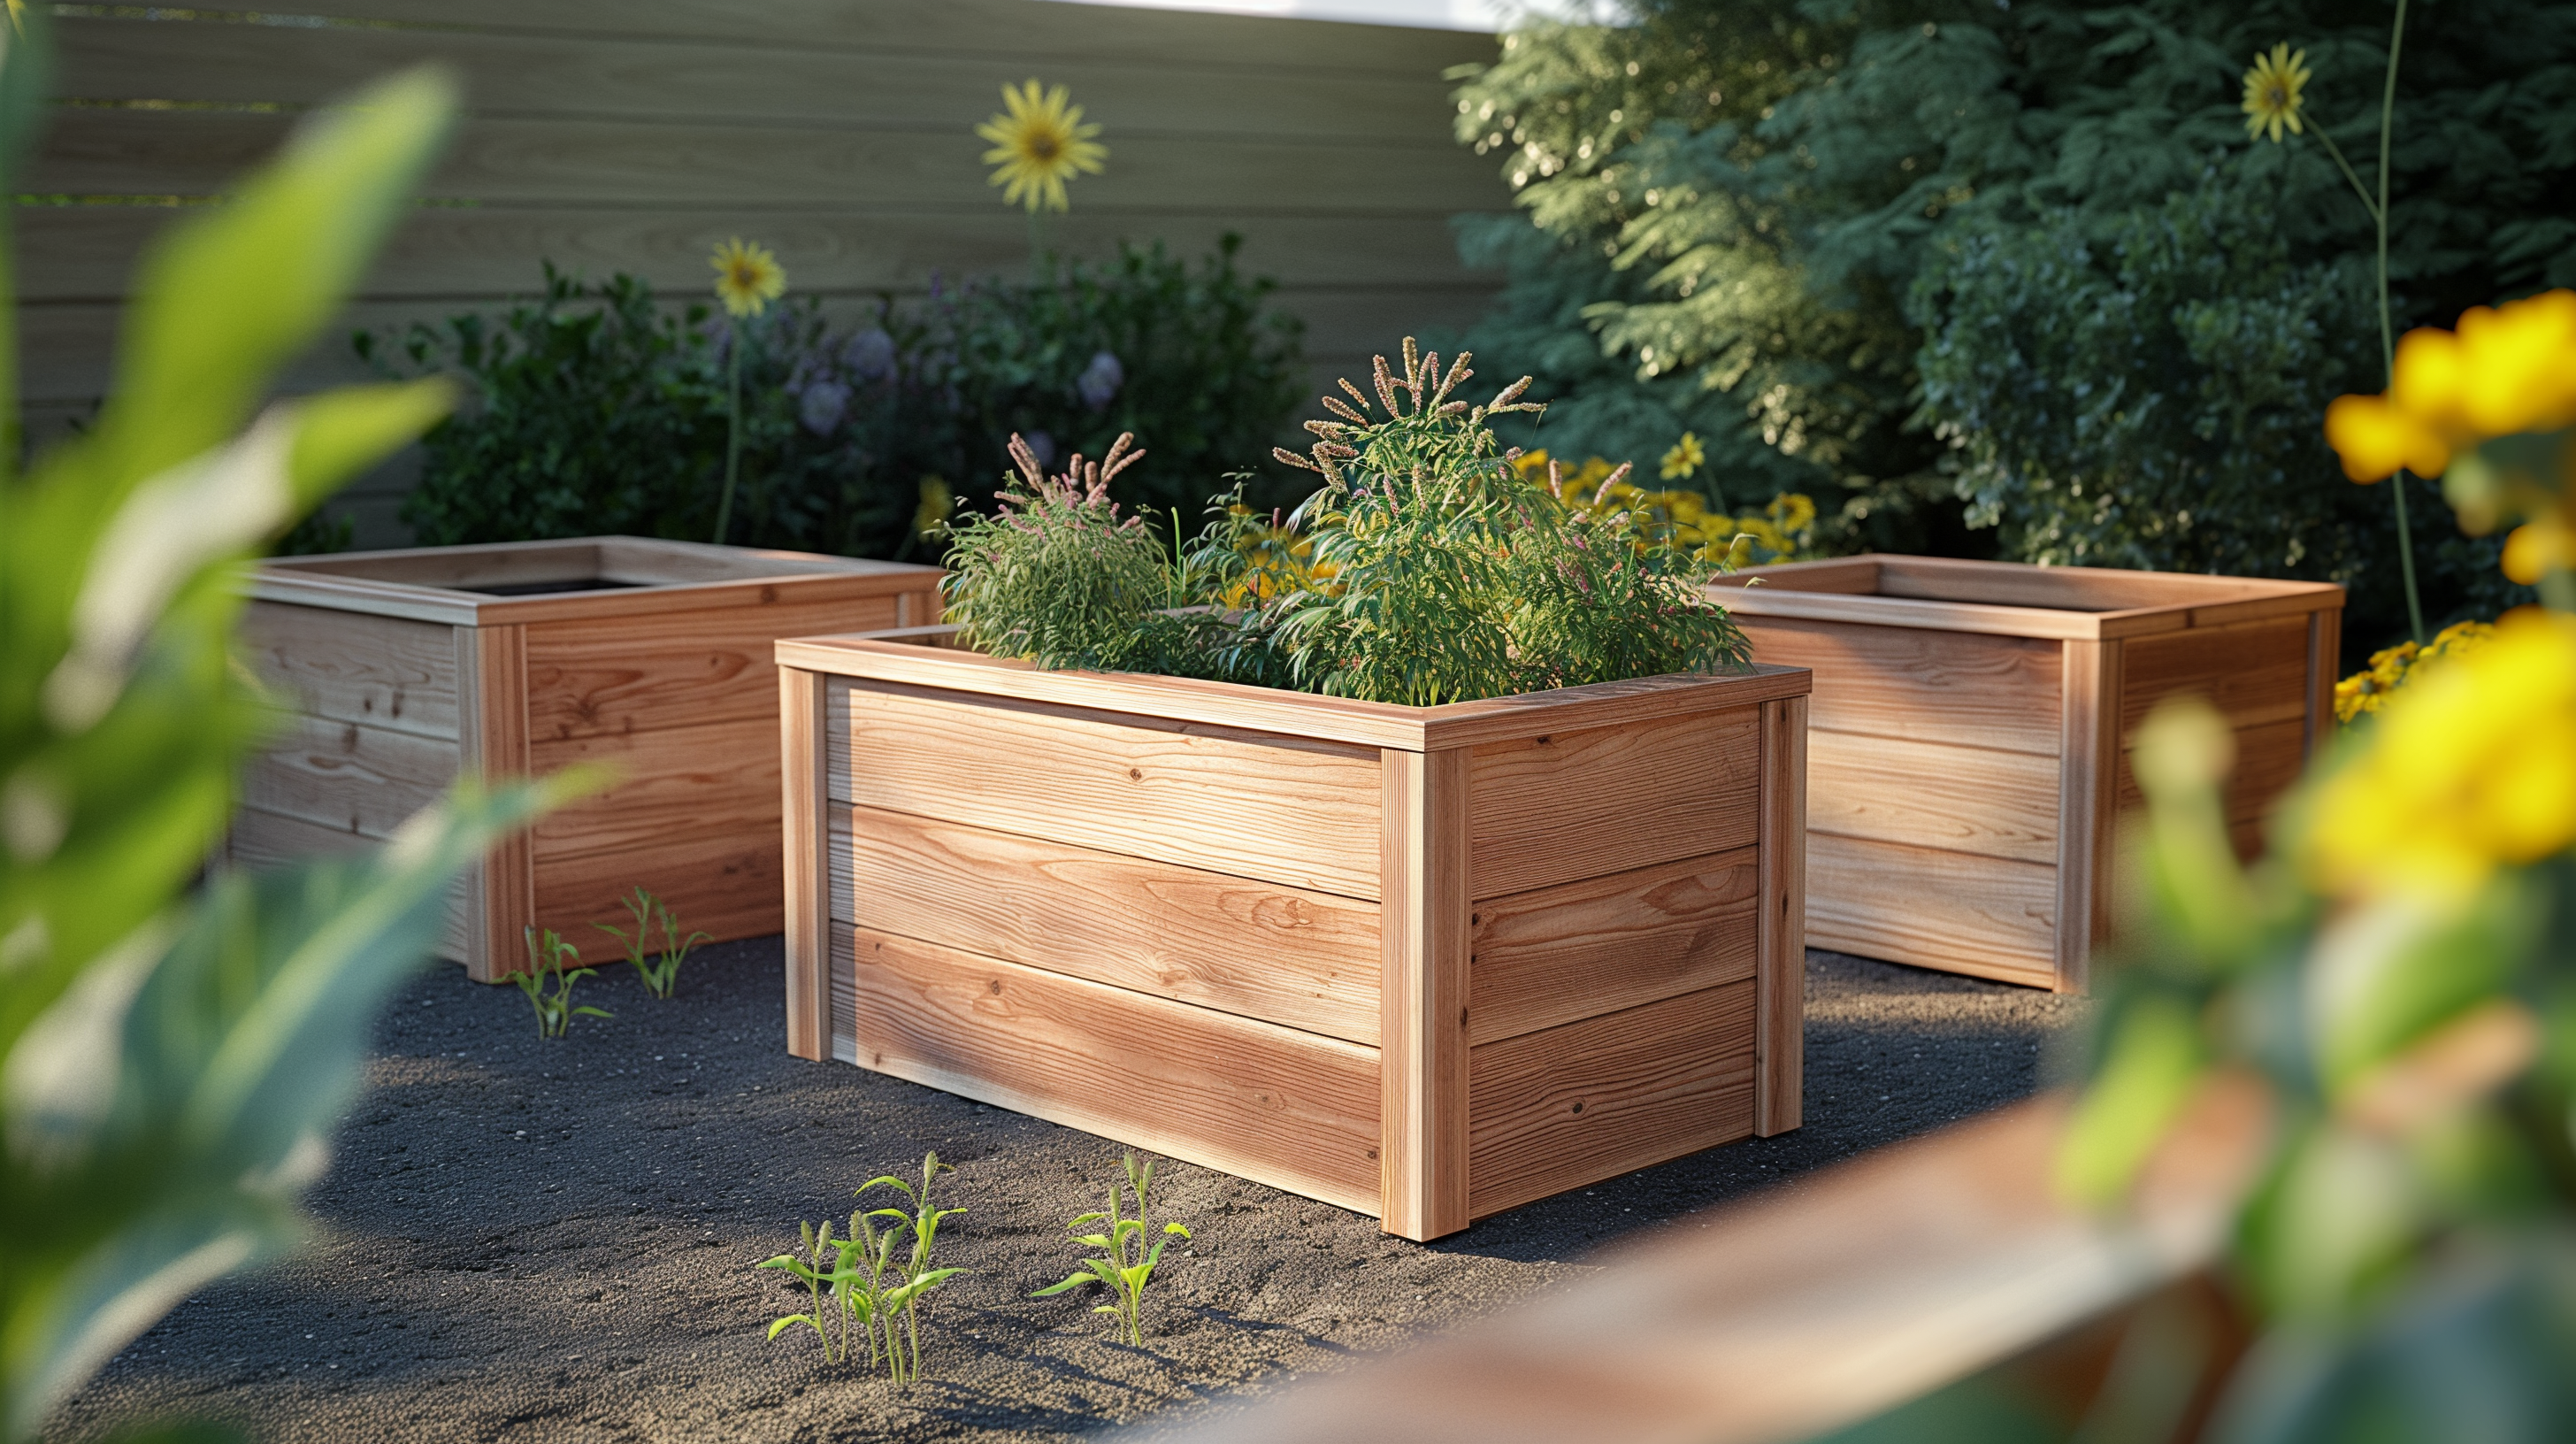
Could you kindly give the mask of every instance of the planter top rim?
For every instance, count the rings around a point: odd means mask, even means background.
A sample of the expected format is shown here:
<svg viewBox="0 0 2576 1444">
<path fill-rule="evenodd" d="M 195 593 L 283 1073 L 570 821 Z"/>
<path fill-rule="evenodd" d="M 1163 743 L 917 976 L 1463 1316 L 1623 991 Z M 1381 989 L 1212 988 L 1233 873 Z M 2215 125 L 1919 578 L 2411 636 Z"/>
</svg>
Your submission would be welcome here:
<svg viewBox="0 0 2576 1444">
<path fill-rule="evenodd" d="M 1240 684 L 1145 674 L 1039 670 L 1030 664 L 939 645 L 957 629 L 944 625 L 786 639 L 775 644 L 779 665 L 827 674 L 1396 750 L 1434 751 L 1698 712 L 1728 710 L 1810 694 L 1813 673 L 1804 668 L 1757 664 L 1745 673 L 1717 675 L 1673 674 L 1430 707 L 1382 703 Z"/>
<path fill-rule="evenodd" d="M 1746 569 L 1707 588 L 1740 615 L 2070 640 L 2103 640 L 2341 610 L 2346 592 L 2337 584 L 1878 554 Z"/>
<path fill-rule="evenodd" d="M 245 576 L 244 591 L 253 599 L 467 626 L 638 614 L 703 606 L 729 592 L 758 586 L 782 601 L 779 591 L 834 596 L 864 596 L 913 590 L 940 573 L 936 566 L 622 535 L 380 550 L 265 559 Z M 585 581 L 603 582 L 603 586 L 550 591 L 551 587 Z"/>
</svg>

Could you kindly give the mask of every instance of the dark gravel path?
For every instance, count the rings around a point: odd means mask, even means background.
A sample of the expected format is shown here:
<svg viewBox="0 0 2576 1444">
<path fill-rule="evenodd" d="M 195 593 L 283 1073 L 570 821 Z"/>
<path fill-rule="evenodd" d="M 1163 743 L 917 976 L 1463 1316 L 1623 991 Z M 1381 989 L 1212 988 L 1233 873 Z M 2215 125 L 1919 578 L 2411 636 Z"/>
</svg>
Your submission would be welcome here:
<svg viewBox="0 0 2576 1444">
<path fill-rule="evenodd" d="M 410 986 L 379 1028 L 368 1092 L 348 1116 L 334 1169 L 312 1199 L 324 1232 L 302 1255 L 191 1298 L 64 1407 L 47 1437 L 75 1442 L 164 1411 L 230 1418 L 270 1441 L 656 1440 L 1055 1439 L 1394 1343 L 1582 1273 L 1587 1249 L 1642 1228 L 1699 1226 L 1686 1214 L 2027 1094 L 2082 1004 L 2043 994 L 1820 953 L 1809 958 L 1807 1127 L 1793 1134 L 1721 1148 L 1500 1217 L 1428 1247 L 1381 1235 L 1374 1221 L 1186 1165 L 1167 1165 L 1156 1207 L 1193 1228 L 1195 1249 L 1168 1259 L 1148 1301 L 1148 1349 L 1111 1343 L 1083 1297 L 1024 1298 L 1074 1266 L 1061 1221 L 1091 1206 L 1121 1150 L 1097 1138 L 844 1066 L 785 1056 L 777 939 L 710 948 L 691 962 L 676 1002 L 651 1001 L 631 977 L 604 972 L 581 990 L 617 1018 L 580 1020 L 569 1040 L 540 1042 L 516 989 L 477 987 L 445 968 Z M 810 1331 L 763 1343 L 765 1322 L 802 1304 L 753 1263 L 794 1244 L 798 1219 L 847 1215 L 854 1186 L 875 1173 L 914 1170 L 928 1147 L 959 1166 L 943 1183 L 971 1212 L 942 1235 L 948 1261 L 973 1270 L 937 1298 L 923 1386 L 900 1394 L 854 1367 L 821 1365 Z"/>
</svg>

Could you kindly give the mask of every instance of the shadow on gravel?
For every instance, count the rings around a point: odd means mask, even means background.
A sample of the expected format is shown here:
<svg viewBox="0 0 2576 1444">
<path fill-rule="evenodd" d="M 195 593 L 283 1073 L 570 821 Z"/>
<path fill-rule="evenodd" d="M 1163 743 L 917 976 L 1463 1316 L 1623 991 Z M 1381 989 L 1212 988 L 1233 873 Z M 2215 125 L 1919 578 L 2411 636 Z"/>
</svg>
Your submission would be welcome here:
<svg viewBox="0 0 2576 1444">
<path fill-rule="evenodd" d="M 669 1003 L 648 998 L 630 975 L 603 971 L 583 992 L 617 1017 L 579 1020 L 570 1038 L 542 1042 L 517 991 L 473 985 L 451 967 L 422 975 L 377 1027 L 366 1093 L 346 1116 L 333 1170 L 311 1199 L 323 1231 L 298 1257 L 206 1289 L 127 1350 L 54 1418 L 47 1439 L 88 1442 L 142 1417 L 172 1412 L 229 1418 L 269 1441 L 634 1440 L 1052 1440 L 1072 1438 L 1393 1346 L 1580 1274 L 1587 1250 L 1653 1229 L 1704 1227 L 1699 1211 L 2033 1092 L 2052 1042 L 2082 1016 L 2075 1000 L 1821 953 L 1809 955 L 1805 1127 L 1716 1149 L 1488 1220 L 1428 1247 L 1385 1236 L 1371 1219 L 1184 1164 L 1158 1174 L 1155 1211 L 1192 1227 L 1148 1294 L 1146 1349 L 1114 1343 L 1084 1297 L 1027 1298 L 1075 1265 L 1062 1222 L 1093 1206 L 1122 1149 L 1106 1140 L 845 1066 L 785 1056 L 778 940 L 702 949 Z M 803 1291 L 754 1264 L 795 1244 L 798 1220 L 847 1219 L 860 1181 L 913 1168 L 931 1147 L 960 1168 L 941 1183 L 969 1212 L 942 1231 L 943 1261 L 968 1269 L 925 1312 L 925 1383 L 900 1393 L 856 1365 L 823 1365 L 809 1330 L 763 1341 L 767 1320 L 805 1308 Z"/>
</svg>

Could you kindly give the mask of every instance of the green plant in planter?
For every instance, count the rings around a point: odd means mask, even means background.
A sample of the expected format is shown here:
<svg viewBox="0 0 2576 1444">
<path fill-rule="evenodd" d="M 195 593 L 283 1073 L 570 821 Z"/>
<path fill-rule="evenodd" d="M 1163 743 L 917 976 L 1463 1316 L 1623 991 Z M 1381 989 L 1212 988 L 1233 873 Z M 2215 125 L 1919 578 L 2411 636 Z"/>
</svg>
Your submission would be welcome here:
<svg viewBox="0 0 2576 1444">
<path fill-rule="evenodd" d="M 633 966 L 651 996 L 667 1000 L 674 995 L 678 970 L 697 943 L 711 940 L 710 935 L 694 930 L 683 937 L 676 916 L 667 904 L 639 884 L 620 901 L 634 919 L 633 934 L 611 924 L 593 923 L 593 927 L 618 939 L 626 951 L 626 960 Z M 662 937 L 658 950 L 652 947 L 648 938 L 657 926 Z"/>
<path fill-rule="evenodd" d="M 1079 459 L 1063 477 L 1045 478 L 1024 445 L 997 514 L 962 519 L 953 530 L 947 607 L 968 645 L 1054 667 L 1140 670 L 1278 686 L 1408 705 L 1431 705 L 1666 673 L 1719 671 L 1743 666 L 1748 648 L 1739 630 L 1699 584 L 1726 564 L 1707 549 L 1681 546 L 1651 509 L 1608 504 L 1628 473 L 1623 466 L 1591 497 L 1569 496 L 1561 469 L 1525 470 L 1490 430 L 1494 418 L 1544 409 L 1520 399 L 1527 377 L 1478 406 L 1452 396 L 1473 374 L 1463 353 L 1446 368 L 1406 339 L 1400 372 L 1376 358 L 1373 401 L 1350 381 L 1323 402 L 1336 418 L 1306 423 L 1319 439 L 1304 457 L 1281 449 L 1278 459 L 1322 476 L 1324 484 L 1285 520 L 1263 520 L 1232 495 L 1215 498 L 1212 520 L 1195 541 L 1164 545 L 1141 517 L 1121 518 L 1106 485 L 1128 458 L 1123 436 L 1102 468 Z"/>
<path fill-rule="evenodd" d="M 529 967 L 511 976 L 535 1010 L 540 1038 L 565 1037 L 571 1017 L 577 1014 L 606 1018 L 614 1015 L 592 1006 L 573 1006 L 570 1001 L 574 984 L 596 972 L 591 967 L 565 971 L 564 959 L 580 960 L 577 948 L 561 939 L 555 930 L 530 927 L 524 931 L 530 955 Z M 548 993 L 544 981 L 550 972 L 554 979 L 554 989 Z"/>
<path fill-rule="evenodd" d="M 962 1208 L 937 1209 L 929 1198 L 936 1174 L 955 1170 L 940 1162 L 935 1151 L 925 1154 L 919 1188 L 893 1175 L 880 1175 L 860 1187 L 859 1195 L 882 1186 L 901 1191 L 914 1208 L 910 1214 L 889 1207 L 872 1211 L 867 1217 L 891 1220 L 888 1238 L 908 1234 L 912 1244 L 908 1255 L 894 1256 L 887 1250 L 875 1273 L 882 1279 L 889 1263 L 899 1282 L 878 1294 L 890 1363 L 890 1373 L 897 1383 L 920 1377 L 919 1307 L 924 1297 L 963 1270 L 931 1266 L 940 1222 L 966 1211 Z M 897 1338 L 896 1317 L 899 1312 L 906 1338 Z"/>
</svg>

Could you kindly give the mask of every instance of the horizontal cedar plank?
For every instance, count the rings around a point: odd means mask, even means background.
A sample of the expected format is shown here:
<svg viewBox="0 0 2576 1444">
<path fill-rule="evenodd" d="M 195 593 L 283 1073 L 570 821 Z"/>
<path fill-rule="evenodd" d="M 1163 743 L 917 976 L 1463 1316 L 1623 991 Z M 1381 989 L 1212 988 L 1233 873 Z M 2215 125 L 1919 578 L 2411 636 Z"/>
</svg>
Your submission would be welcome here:
<svg viewBox="0 0 2576 1444">
<path fill-rule="evenodd" d="M 529 623 L 526 633 L 531 744 L 644 731 L 660 732 L 750 721 L 774 730 L 777 710 L 774 643 L 782 637 L 893 626 L 897 617 L 897 599 L 883 595 L 665 613 L 644 622 L 620 617 Z M 711 765 L 739 765 L 739 757 L 708 759 Z"/>
<path fill-rule="evenodd" d="M 241 643 L 254 668 L 286 693 L 286 704 L 310 716 L 451 741 L 458 737 L 455 634 L 452 626 L 275 603 L 254 601 L 246 608 L 241 625 Z"/>
<path fill-rule="evenodd" d="M 829 821 L 831 916 L 837 921 L 1372 1046 L 1379 1037 L 1378 905 L 1052 842 L 868 808 L 834 807 Z"/>
<path fill-rule="evenodd" d="M 226 842 L 226 858 L 234 866 L 261 870 L 314 857 L 372 852 L 379 844 L 371 839 L 293 817 L 246 806 L 236 812 Z M 461 961 L 466 957 L 463 906 L 465 881 L 461 876 L 452 883 L 436 947 L 442 957 Z"/>
<path fill-rule="evenodd" d="M 1469 897 L 1483 899 L 1749 845 L 1759 833 L 1760 743 L 1758 707 L 1740 707 L 1491 743 L 1471 749 L 1469 761 Z"/>
<path fill-rule="evenodd" d="M 1469 1210 L 1480 1218 L 1573 1188 L 1747 1136 L 1753 1127 L 1755 982 L 1747 979 L 1472 1048 L 1469 1063 Z"/>
<path fill-rule="evenodd" d="M 730 0 L 628 0 L 614 7 L 552 6 L 535 9 L 513 0 L 334 0 L 328 11 L 340 17 L 523 32 L 703 41 L 721 45 L 756 43 L 877 50 L 948 50 L 990 56 L 999 64 L 1048 66 L 1072 57 L 1112 57 L 1252 69 L 1294 66 L 1436 76 L 1449 65 L 1495 58 L 1492 35 L 1440 29 L 995 0 L 771 0 L 753 9 Z"/>
<path fill-rule="evenodd" d="M 764 203 L 756 222 L 726 207 L 567 208 L 532 205 L 423 208 L 403 218 L 364 288 L 369 300 L 416 298 L 424 319 L 459 309 L 541 289 L 540 257 L 593 281 L 621 272 L 637 275 L 664 292 L 695 300 L 712 246 L 749 228 L 781 257 L 796 294 L 918 293 L 934 272 L 952 276 L 1023 272 L 1029 247 L 1025 217 L 994 205 L 905 212 L 807 192 Z M 1371 217 L 1144 213 L 1086 208 L 1048 220 L 1048 244 L 1068 256 L 1097 260 L 1115 257 L 1120 238 L 1162 239 L 1175 257 L 1193 260 L 1213 252 L 1228 231 L 1244 236 L 1237 267 L 1292 289 L 1276 298 L 1295 310 L 1301 289 L 1346 285 L 1369 289 L 1380 307 L 1408 305 L 1389 288 L 1491 291 L 1491 279 L 1473 275 L 1457 260 L 1445 210 Z M 14 211 L 23 301 L 106 300 L 123 294 L 145 244 L 174 218 L 167 208 L 131 206 L 35 206 Z"/>
<path fill-rule="evenodd" d="M 2305 718 L 2309 697 L 2307 674 L 2307 618 L 2300 615 L 2220 628 L 2202 628 L 2127 641 L 2122 646 L 2121 735 L 2125 744 L 2155 705 L 2169 697 L 2197 694 L 2207 699 L 2236 728 Z"/>
<path fill-rule="evenodd" d="M 1374 750 L 1168 722 L 836 678 L 829 684 L 829 794 L 832 799 L 1357 898 L 1377 898 L 1381 784 Z"/>
<path fill-rule="evenodd" d="M 395 69 L 426 62 L 445 65 L 464 79 L 469 107 L 483 113 L 718 121 L 774 120 L 814 126 L 863 124 L 965 134 L 1000 107 L 996 62 L 990 54 L 848 54 L 801 43 L 686 47 L 621 37 L 330 27 L 140 24 L 114 19 L 69 16 L 56 27 L 62 60 L 56 93 L 88 99 L 158 99 L 310 105 L 330 102 Z M 1217 70 L 1115 57 L 1051 57 L 1042 71 L 1049 85 L 1064 84 L 1111 138 L 1149 132 L 1324 137 L 1459 151 L 1449 131 L 1454 109 L 1435 67 L 1404 78 L 1351 70 L 1298 76 L 1266 68 Z"/>
<path fill-rule="evenodd" d="M 780 836 L 774 829 L 758 840 L 733 836 L 700 840 L 683 837 L 635 847 L 538 858 L 534 866 L 535 920 L 579 945 L 589 961 L 623 962 L 620 944 L 590 926 L 601 921 L 631 928 L 631 918 L 618 901 L 637 885 L 647 888 L 672 908 L 684 932 L 703 929 L 718 941 L 777 934 L 784 928 L 783 856 Z"/>
<path fill-rule="evenodd" d="M 601 763 L 615 769 L 617 780 L 604 792 L 568 803 L 538 820 L 533 833 L 533 852 L 542 862 L 592 852 L 656 849 L 683 855 L 691 849 L 761 842 L 778 845 L 782 801 L 775 677 L 764 677 L 771 695 L 770 716 L 628 732 L 531 738 L 529 750 L 530 769 L 539 776 L 578 763 Z"/>
<path fill-rule="evenodd" d="M 2031 754 L 1815 730 L 1808 737 L 1808 829 L 2038 863 L 2056 861 L 2060 775 L 2059 759 Z"/>
<path fill-rule="evenodd" d="M 1810 945 L 1875 958 L 2046 986 L 2055 979 L 2054 931 L 2057 900 L 2055 867 L 1811 832 L 1808 844 L 1807 939 Z"/>
<path fill-rule="evenodd" d="M 1483 901 L 1472 906 L 1468 1030 L 1470 1044 L 1490 1042 L 1753 976 L 1756 958 L 1757 853 L 1749 848 L 1693 858 Z"/>
<path fill-rule="evenodd" d="M 383 839 L 421 808 L 438 799 L 457 776 L 460 753 L 457 742 L 359 724 L 298 715 L 275 744 L 252 761 L 243 774 L 242 796 L 248 805 L 369 838 Z"/>
<path fill-rule="evenodd" d="M 858 1063 L 875 1070 L 1096 1133 L 1367 1214 L 1378 1203 L 1379 1083 L 1375 1049 L 865 929 L 836 930 L 834 970 L 852 978 L 850 1028 Z"/>
<path fill-rule="evenodd" d="M 2056 756 L 2060 745 L 2061 646 L 2055 642 L 2023 638 L 1806 621 L 1738 615 L 1759 662 L 1815 669 L 1810 718 L 1811 728 Z"/>
<path fill-rule="evenodd" d="M 952 135 L 769 122 L 730 124 L 468 117 L 422 187 L 426 194 L 481 202 L 762 204 L 823 190 L 898 209 L 945 203 L 967 210 L 996 206 L 980 157 L 989 144 L 961 125 Z M 1079 180 L 1082 203 L 1132 208 L 1181 207 L 1222 214 L 1328 209 L 1343 214 L 1394 214 L 1501 209 L 1509 195 L 1488 165 L 1455 146 L 1360 152 L 1339 141 L 1305 142 L 1283 137 L 1131 134 L 1116 142 L 1105 171 Z M 217 195 L 278 150 L 293 118 L 265 113 L 72 108 L 57 111 L 21 186 L 35 193 Z"/>
<path fill-rule="evenodd" d="M 2092 612 L 2128 611 L 2173 606 L 2192 607 L 2247 600 L 2279 593 L 2281 583 L 2193 574 L 2076 567 L 2050 567 L 1956 559 L 1889 556 L 1882 558 L 1879 594 L 1895 597 Z"/>
<path fill-rule="evenodd" d="M 1710 674 L 1662 674 L 1420 709 L 1425 746 L 1435 750 L 1523 740 L 1535 735 L 1675 720 L 1683 716 L 1750 708 L 1764 702 L 1808 694 L 1810 678 L 1801 671 L 1756 663 L 1744 670 Z"/>
</svg>

